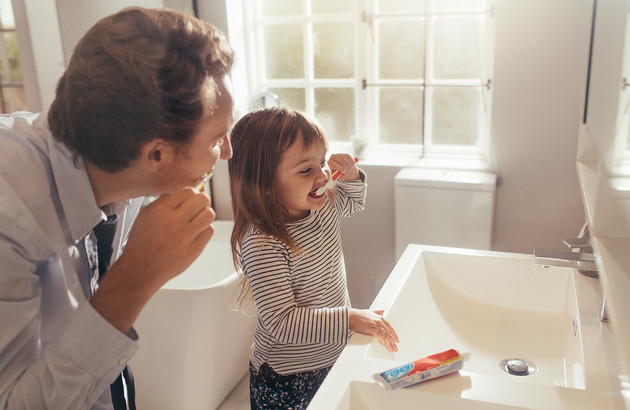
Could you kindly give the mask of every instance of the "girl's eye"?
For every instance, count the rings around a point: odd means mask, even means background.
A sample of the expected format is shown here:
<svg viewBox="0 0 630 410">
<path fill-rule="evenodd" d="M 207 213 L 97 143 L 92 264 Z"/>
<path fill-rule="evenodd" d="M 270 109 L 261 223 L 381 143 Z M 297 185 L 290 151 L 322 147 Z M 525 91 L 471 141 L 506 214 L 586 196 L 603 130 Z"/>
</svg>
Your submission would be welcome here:
<svg viewBox="0 0 630 410">
<path fill-rule="evenodd" d="M 308 174 L 311 170 L 311 168 L 308 168 L 299 172 L 302 174 Z"/>
<path fill-rule="evenodd" d="M 326 166 L 327 162 L 326 160 L 325 160 L 321 162 L 320 166 L 323 168 Z"/>
</svg>

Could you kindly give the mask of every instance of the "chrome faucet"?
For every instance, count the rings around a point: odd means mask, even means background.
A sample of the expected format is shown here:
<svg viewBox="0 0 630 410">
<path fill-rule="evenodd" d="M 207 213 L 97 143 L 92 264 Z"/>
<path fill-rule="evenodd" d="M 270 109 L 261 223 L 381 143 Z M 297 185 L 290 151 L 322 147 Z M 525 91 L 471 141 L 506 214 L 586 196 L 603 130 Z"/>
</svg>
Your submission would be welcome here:
<svg viewBox="0 0 630 410">
<path fill-rule="evenodd" d="M 577 252 L 554 251 L 535 249 L 534 252 L 534 263 L 539 266 L 546 267 L 554 266 L 559 267 L 565 267 L 574 268 L 583 271 L 594 272 L 586 276 L 598 277 L 597 273 L 598 267 L 593 253 Z"/>
<path fill-rule="evenodd" d="M 577 269 L 580 273 L 593 278 L 598 278 L 599 267 L 588 236 L 581 238 L 563 238 L 562 242 L 573 250 L 578 248 L 578 252 L 556 251 L 534 249 L 534 264 L 547 268 L 552 266 L 561 267 L 565 267 Z M 608 321 L 605 302 L 606 298 L 605 290 L 602 289 L 602 303 L 600 311 L 600 321 L 604 322 Z"/>
</svg>

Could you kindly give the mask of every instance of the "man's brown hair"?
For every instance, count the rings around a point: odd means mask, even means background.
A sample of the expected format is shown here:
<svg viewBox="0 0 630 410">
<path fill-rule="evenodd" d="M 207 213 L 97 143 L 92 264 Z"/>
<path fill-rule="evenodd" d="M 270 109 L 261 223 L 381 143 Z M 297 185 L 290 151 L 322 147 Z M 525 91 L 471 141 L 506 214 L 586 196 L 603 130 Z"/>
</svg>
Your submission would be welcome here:
<svg viewBox="0 0 630 410">
<path fill-rule="evenodd" d="M 157 138 L 186 145 L 194 134 L 202 117 L 210 108 L 207 96 L 208 78 L 216 91 L 219 80 L 231 71 L 234 54 L 223 33 L 210 24 L 187 14 L 167 9 L 146 9 L 134 7 L 125 9 L 96 23 L 80 41 L 75 49 L 66 71 L 57 84 L 56 95 L 48 114 L 48 122 L 54 137 L 70 148 L 74 153 L 108 172 L 116 172 L 128 167 L 131 161 L 137 158 L 142 144 Z"/>
</svg>

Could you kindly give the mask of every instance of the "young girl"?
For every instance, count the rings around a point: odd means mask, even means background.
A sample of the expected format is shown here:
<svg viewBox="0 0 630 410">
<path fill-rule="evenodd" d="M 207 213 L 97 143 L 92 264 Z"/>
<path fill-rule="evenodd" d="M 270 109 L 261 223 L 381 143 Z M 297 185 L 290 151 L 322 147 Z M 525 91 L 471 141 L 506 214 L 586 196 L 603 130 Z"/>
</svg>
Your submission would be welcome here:
<svg viewBox="0 0 630 410">
<path fill-rule="evenodd" d="M 233 157 L 229 162 L 230 183 L 235 223 L 231 241 L 235 265 L 243 270 L 245 291 L 249 288 L 259 315 L 250 357 L 250 400 L 252 409 L 265 408 L 305 409 L 344 347 L 353 331 L 375 336 L 390 351 L 397 351 L 398 336 L 388 322 L 376 312 L 350 308 L 340 234 L 340 218 L 363 209 L 366 195 L 365 174 L 357 168 L 352 157 L 346 154 L 334 154 L 326 161 L 328 143 L 322 129 L 304 114 L 286 107 L 274 107 L 249 113 L 237 123 L 231 133 Z M 331 178 L 331 170 L 342 174 L 334 188 L 319 196 L 315 192 Z M 243 291 L 238 302 L 243 302 Z"/>
</svg>

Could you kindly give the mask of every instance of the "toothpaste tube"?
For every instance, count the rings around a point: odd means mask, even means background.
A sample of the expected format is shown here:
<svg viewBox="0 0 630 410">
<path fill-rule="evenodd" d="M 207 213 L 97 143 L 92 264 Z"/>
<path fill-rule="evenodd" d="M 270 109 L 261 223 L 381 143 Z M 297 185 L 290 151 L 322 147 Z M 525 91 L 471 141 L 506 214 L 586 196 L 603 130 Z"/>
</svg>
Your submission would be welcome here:
<svg viewBox="0 0 630 410">
<path fill-rule="evenodd" d="M 373 375 L 372 378 L 388 390 L 395 389 L 412 385 L 458 371 L 463 368 L 463 360 L 460 354 L 454 348 L 446 351 L 422 358 L 417 360 Z"/>
</svg>

